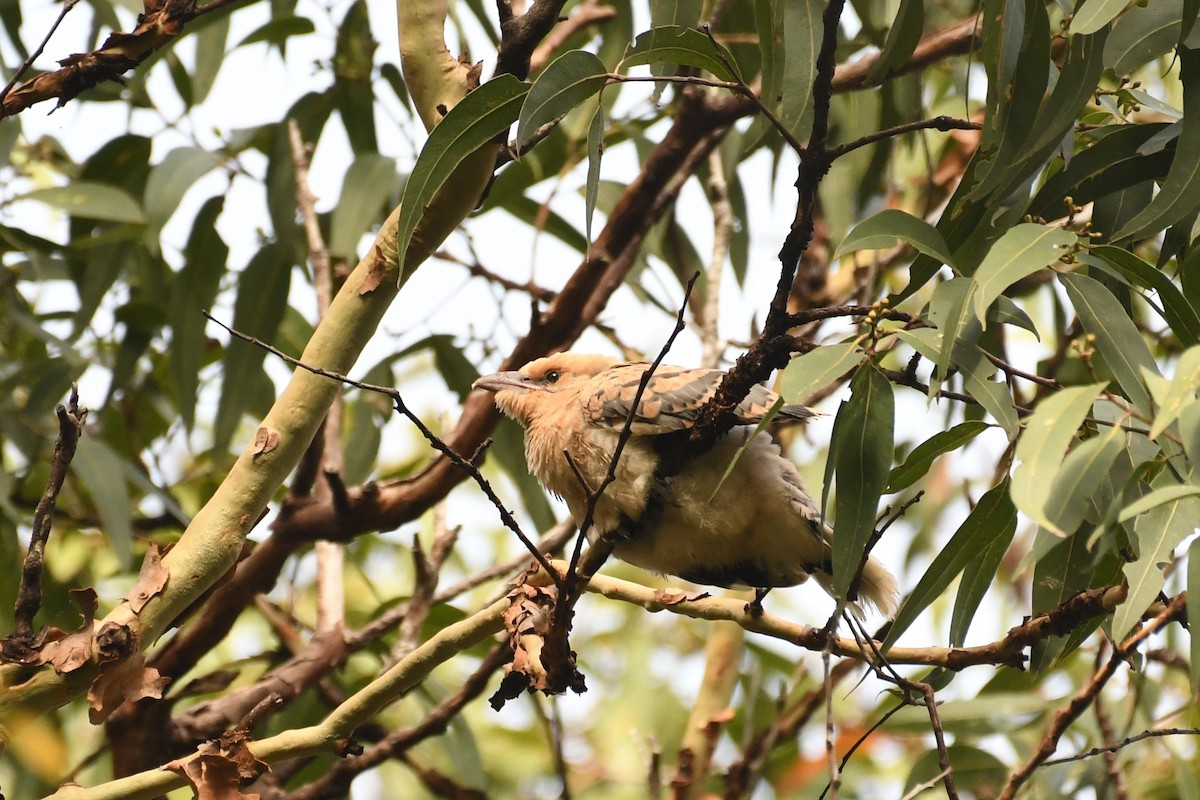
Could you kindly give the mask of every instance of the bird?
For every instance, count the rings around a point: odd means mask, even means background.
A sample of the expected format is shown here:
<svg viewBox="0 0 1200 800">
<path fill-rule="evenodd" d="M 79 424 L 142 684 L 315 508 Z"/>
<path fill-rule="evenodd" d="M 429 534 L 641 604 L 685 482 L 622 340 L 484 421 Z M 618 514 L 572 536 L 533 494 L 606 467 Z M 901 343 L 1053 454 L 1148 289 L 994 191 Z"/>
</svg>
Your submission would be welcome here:
<svg viewBox="0 0 1200 800">
<path fill-rule="evenodd" d="M 530 472 L 552 493 L 564 500 L 577 525 L 584 521 L 590 492 L 603 482 L 622 430 L 631 416 L 630 437 L 618 461 L 614 479 L 597 500 L 588 537 L 593 544 L 602 535 L 615 543 L 613 554 L 624 561 L 650 571 L 709 586 L 757 589 L 759 598 L 771 588 L 798 585 L 812 577 L 832 596 L 832 533 L 794 466 L 771 437 L 755 428 L 775 406 L 780 396 L 758 384 L 734 410 L 735 426 L 670 478 L 657 476 L 656 467 L 693 427 L 704 404 L 714 396 L 724 371 L 660 365 L 654 370 L 635 411 L 632 404 L 649 363 L 622 362 L 608 356 L 563 352 L 529 362 L 518 371 L 505 371 L 479 377 L 473 387 L 493 392 L 497 408 L 524 427 L 525 454 Z M 879 561 L 871 556 L 864 567 L 858 599 L 890 618 L 897 608 L 897 581 Z M 802 405 L 784 404 L 776 412 L 776 421 L 803 421 L 818 414 Z"/>
</svg>

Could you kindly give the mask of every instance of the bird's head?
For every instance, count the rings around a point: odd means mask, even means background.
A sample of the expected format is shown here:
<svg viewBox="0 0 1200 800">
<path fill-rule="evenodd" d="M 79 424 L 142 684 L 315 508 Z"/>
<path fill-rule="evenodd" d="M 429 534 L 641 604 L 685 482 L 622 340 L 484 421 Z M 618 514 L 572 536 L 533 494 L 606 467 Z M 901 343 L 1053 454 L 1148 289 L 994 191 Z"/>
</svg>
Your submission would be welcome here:
<svg viewBox="0 0 1200 800">
<path fill-rule="evenodd" d="M 473 387 L 495 392 L 495 402 L 502 412 L 526 426 L 540 413 L 544 413 L 565 403 L 577 401 L 583 385 L 618 362 L 606 356 L 566 353 L 558 354 L 532 361 L 519 370 L 499 372 L 481 377 L 474 382 Z"/>
</svg>

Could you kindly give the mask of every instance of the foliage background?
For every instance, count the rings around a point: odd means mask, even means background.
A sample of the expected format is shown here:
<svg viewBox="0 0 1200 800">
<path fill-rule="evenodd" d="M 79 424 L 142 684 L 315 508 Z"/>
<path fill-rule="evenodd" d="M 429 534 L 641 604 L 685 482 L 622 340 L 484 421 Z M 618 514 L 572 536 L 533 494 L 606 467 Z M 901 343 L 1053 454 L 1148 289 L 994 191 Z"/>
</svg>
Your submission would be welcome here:
<svg viewBox="0 0 1200 800">
<path fill-rule="evenodd" d="M 0 128 L 0 459 L 0 629 L 9 632 L 34 509 L 54 463 L 55 408 L 77 381 L 89 416 L 52 521 L 38 626 L 80 627 L 70 589 L 96 587 L 101 618 L 134 632 L 125 665 L 143 648 L 166 691 L 89 720 L 88 683 L 114 669 L 95 655 L 73 671 L 6 664 L 0 674 L 0 786 L 7 798 L 40 797 L 68 778 L 109 797 L 166 790 L 159 766 L 240 723 L 271 690 L 284 701 L 254 715 L 249 734 L 273 745 L 272 771 L 244 791 L 279 797 L 363 796 L 647 796 L 816 796 L 829 778 L 827 744 L 842 758 L 878 722 L 840 772 L 843 796 L 927 794 L 1129 797 L 1200 797 L 1194 735 L 1159 735 L 1117 748 L 1142 731 L 1196 728 L 1197 646 L 1176 619 L 1197 617 L 1196 498 L 1192 463 L 1200 449 L 1197 256 L 1200 62 L 1192 51 L 1197 2 L 974 3 L 857 1 L 842 9 L 828 114 L 818 66 L 824 5 L 817 2 L 538 3 L 501 33 L 496 9 L 476 2 L 438 3 L 398 3 L 403 64 L 386 9 L 358 3 L 113 4 L 95 0 L 73 8 L 34 69 L 5 94 Z M 557 698 L 526 695 L 497 712 L 472 698 L 495 690 L 500 659 L 485 641 L 453 644 L 430 677 L 372 694 L 371 680 L 456 623 L 472 624 L 528 556 L 491 507 L 379 394 L 348 390 L 310 448 L 334 384 L 300 374 L 201 317 L 201 310 L 310 363 L 398 389 L 415 415 L 464 455 L 494 435 L 483 471 L 530 535 L 551 531 L 565 512 L 526 475 L 518 431 L 468 388 L 475 376 L 567 346 L 650 358 L 663 346 L 693 271 L 702 273 L 670 362 L 729 364 L 749 350 L 739 375 L 759 381 L 797 352 L 776 386 L 792 401 L 811 397 L 832 419 L 785 439 L 838 522 L 851 508 L 900 516 L 875 547 L 911 593 L 894 628 L 896 670 L 936 692 L 938 711 L 899 702 L 895 677 L 741 628 L 589 595 L 579 604 L 572 639 L 589 692 Z M 404 699 L 352 722 L 376 762 L 339 758 L 329 737 L 302 751 L 289 738 L 366 696 Z M 0 48 L 9 77 L 51 28 L 37 4 L 3 0 Z M 43 112 L 68 91 L 53 60 L 87 52 L 124 79 L 99 83 L 47 118 Z M 820 628 L 834 606 L 812 586 L 772 594 L 770 614 Z M 166 587 L 140 612 L 127 603 L 148 550 L 174 543 Z M 738 91 L 731 68 L 697 26 L 704 19 L 777 124 Z M 564 113 L 517 161 L 488 140 L 502 129 L 516 142 Z M 944 666 L 966 644 L 981 664 L 962 671 L 899 664 L 920 655 Z M 309 201 L 286 119 L 312 148 Z M 605 573 L 648 587 L 676 585 L 613 561 Z M 873 446 L 851 449 L 837 423 L 858 418 Z M 545 38 L 520 27 L 540 14 L 568 17 Z M 833 482 L 855 464 L 873 465 L 884 481 Z M 477 104 L 425 131 L 481 80 Z M 1109 745 L 1114 753 L 1048 766 L 1045 759 Z M 866 541 L 843 532 L 838 558 L 855 562 Z M 1054 622 L 1018 641 L 1006 633 L 1028 617 Z M 607 74 L 673 77 L 656 85 L 603 78 Z M 433 560 L 426 576 L 410 556 L 416 539 Z M 1153 637 L 1125 644 L 1145 614 Z M 407 225 L 418 226 L 412 250 L 394 244 Z M 303 225 L 315 207 L 322 248 Z M 1027 670 L 1011 668 L 1013 646 L 1027 655 Z M 331 307 L 322 281 L 345 288 Z M 191 604 L 240 559 L 226 582 Z M 736 617 L 740 599 L 713 603 Z"/>
</svg>

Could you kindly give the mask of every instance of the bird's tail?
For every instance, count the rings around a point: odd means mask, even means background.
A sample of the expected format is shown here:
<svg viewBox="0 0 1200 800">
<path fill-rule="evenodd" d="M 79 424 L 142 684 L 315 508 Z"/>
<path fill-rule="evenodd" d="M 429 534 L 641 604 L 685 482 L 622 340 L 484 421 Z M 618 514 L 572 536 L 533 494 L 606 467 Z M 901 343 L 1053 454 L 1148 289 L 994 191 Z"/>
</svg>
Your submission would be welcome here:
<svg viewBox="0 0 1200 800">
<path fill-rule="evenodd" d="M 897 582 L 890 572 L 874 557 L 868 559 L 860 583 L 858 594 L 858 600 L 867 607 L 875 609 L 889 620 L 893 617 L 898 607 L 899 595 Z M 832 596 L 837 597 L 833 587 L 833 578 L 831 574 L 818 570 L 812 577 Z M 852 601 L 849 605 L 862 618 L 862 608 Z"/>
</svg>

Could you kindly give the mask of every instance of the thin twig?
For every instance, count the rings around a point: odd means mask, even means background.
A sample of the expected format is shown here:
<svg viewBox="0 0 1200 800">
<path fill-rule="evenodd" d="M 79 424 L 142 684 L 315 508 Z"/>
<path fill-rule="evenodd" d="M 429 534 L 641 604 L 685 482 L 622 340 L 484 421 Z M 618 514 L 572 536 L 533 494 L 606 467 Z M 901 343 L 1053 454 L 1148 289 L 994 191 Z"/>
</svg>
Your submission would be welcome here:
<svg viewBox="0 0 1200 800">
<path fill-rule="evenodd" d="M 735 78 L 737 90 L 751 101 L 762 115 L 763 114 L 789 145 L 802 159 L 808 157 L 808 149 L 795 136 L 792 132 L 774 113 L 762 100 L 760 96 L 742 79 L 735 65 L 731 63 L 722 47 L 716 40 L 710 26 L 707 22 L 700 25 L 700 30 L 707 36 L 719 58 Z"/>
<path fill-rule="evenodd" d="M 688 282 L 677 315 L 675 327 L 654 360 L 643 373 L 609 463 L 609 468 L 600 485 L 593 490 L 581 479 L 582 486 L 589 495 L 584 516 L 579 525 L 579 532 L 567 577 L 567 596 L 577 598 L 578 578 L 576 574 L 580 561 L 582 544 L 592 526 L 597 505 L 603 493 L 615 480 L 619 461 L 627 443 L 632 437 L 632 426 L 645 391 L 655 371 L 668 353 L 677 337 L 686 327 L 684 316 L 694 286 L 699 277 L 697 271 Z M 586 575 L 591 576 L 607 556 L 606 552 L 598 564 L 589 559 Z M 576 465 L 572 464 L 578 477 L 582 478 Z M 597 546 L 603 541 L 602 537 L 597 540 Z"/>
<path fill-rule="evenodd" d="M 50 40 L 69 12 L 78 4 L 79 0 L 64 0 L 58 16 L 34 52 L 30 54 L 18 68 L 9 81 L 0 92 L 0 108 L 2 108 L 4 100 L 10 92 L 32 66 L 35 60 L 41 56 Z"/>
<path fill-rule="evenodd" d="M 828 151 L 830 159 L 834 160 L 854 150 L 885 139 L 922 129 L 935 129 L 940 131 L 959 130 L 981 130 L 983 123 L 942 115 L 933 118 L 905 123 L 881 130 L 864 136 L 842 145 L 832 148 Z"/>
<path fill-rule="evenodd" d="M 287 128 L 295 176 L 297 204 L 300 211 L 307 242 L 309 259 L 312 264 L 318 323 L 326 317 L 333 297 L 333 272 L 330 255 L 323 238 L 315 206 L 316 200 L 309 183 L 310 155 L 295 119 L 288 118 Z M 343 578 L 344 566 L 344 547 L 342 543 L 320 540 L 314 544 L 317 561 L 317 631 L 340 630 L 344 628 L 345 595 Z M 310 447 L 320 449 L 320 479 L 316 486 L 317 500 L 330 500 L 345 496 L 341 478 L 344 468 L 341 437 L 341 420 L 344 404 L 343 393 L 338 389 L 321 427 L 319 437 Z"/>
<path fill-rule="evenodd" d="M 63 485 L 89 410 L 78 406 L 78 387 L 72 384 L 67 406 L 57 405 L 56 412 L 59 423 L 59 436 L 55 444 L 47 485 L 34 512 L 30 545 L 23 563 L 21 578 L 14 609 L 14 625 L 12 639 L 25 645 L 31 645 L 33 636 L 33 621 L 40 607 L 42 599 L 41 581 L 45 548 L 50 535 L 56 502 Z"/>
<path fill-rule="evenodd" d="M 721 282 L 729 252 L 734 222 L 734 216 L 724 172 L 724 161 L 720 150 L 713 150 L 709 155 L 708 161 L 709 177 L 706 186 L 713 217 L 713 244 L 706 276 L 706 287 L 701 324 L 702 330 L 701 335 L 703 350 L 701 365 L 708 368 L 718 368 L 723 349 L 719 333 Z"/>
<path fill-rule="evenodd" d="M 561 579 L 544 556 L 522 530 L 473 461 L 464 458 L 437 436 L 408 408 L 399 391 L 393 388 L 358 381 L 332 371 L 309 365 L 256 338 L 236 330 L 218 320 L 207 311 L 203 311 L 204 316 L 236 337 L 262 348 L 293 366 L 356 388 L 381 394 L 390 398 L 396 411 L 407 418 L 430 444 L 457 467 L 467 473 L 480 487 L 499 512 L 503 524 L 516 534 L 522 543 L 557 584 Z"/>
<path fill-rule="evenodd" d="M 1041 763 L 1038 767 L 1047 767 L 1082 760 L 1106 753 L 1116 752 L 1127 746 L 1147 739 L 1178 735 L 1200 736 L 1200 728 L 1167 728 L 1163 729 L 1147 730 L 1132 736 L 1127 737 L 1118 742 L 1108 746 L 1091 748 L 1087 751 L 1070 756 L 1047 760 Z"/>
</svg>

